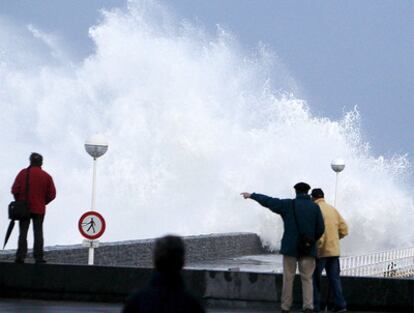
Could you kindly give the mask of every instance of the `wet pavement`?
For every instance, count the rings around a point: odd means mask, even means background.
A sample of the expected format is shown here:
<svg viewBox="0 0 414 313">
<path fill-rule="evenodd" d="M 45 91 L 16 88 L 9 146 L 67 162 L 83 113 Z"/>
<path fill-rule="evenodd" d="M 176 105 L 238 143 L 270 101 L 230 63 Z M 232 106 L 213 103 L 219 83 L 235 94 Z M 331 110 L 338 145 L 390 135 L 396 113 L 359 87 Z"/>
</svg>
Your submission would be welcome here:
<svg viewBox="0 0 414 313">
<path fill-rule="evenodd" d="M 222 271 L 234 271 L 258 273 L 283 273 L 283 256 L 280 254 L 268 253 L 270 254 L 249 255 L 238 257 L 223 259 L 208 261 L 200 261 L 192 263 L 187 264 L 185 268 L 188 269 L 202 269 Z M 406 279 L 414 279 L 414 275 L 410 277 L 406 277 Z M 299 269 L 297 267 L 297 273 L 299 273 Z M 347 276 L 342 274 L 341 274 L 341 276 Z M 364 275 L 367 277 L 369 275 Z M 322 273 L 325 275 L 325 272 Z"/>
<path fill-rule="evenodd" d="M 249 272 L 262 273 L 282 273 L 283 269 L 283 264 L 282 255 L 278 254 L 263 254 L 259 255 L 251 255 L 239 257 L 217 260 L 200 262 L 187 264 L 186 267 L 188 269 L 204 269 L 213 270 L 228 271 L 226 270 L 235 271 Z"/>
<path fill-rule="evenodd" d="M 122 304 L 93 303 L 58 301 L 51 301 L 19 299 L 0 299 L 0 312 L 3 313 L 75 313 L 120 313 L 122 308 Z M 262 310 L 258 309 L 244 309 L 222 308 L 208 308 L 207 313 L 275 313 L 280 311 L 266 309 Z M 377 312 L 364 312 L 365 313 L 380 313 L 379 311 Z M 350 311 L 356 313 L 362 313 L 362 312 Z M 299 312 L 301 311 L 292 311 L 292 313 Z"/>
</svg>

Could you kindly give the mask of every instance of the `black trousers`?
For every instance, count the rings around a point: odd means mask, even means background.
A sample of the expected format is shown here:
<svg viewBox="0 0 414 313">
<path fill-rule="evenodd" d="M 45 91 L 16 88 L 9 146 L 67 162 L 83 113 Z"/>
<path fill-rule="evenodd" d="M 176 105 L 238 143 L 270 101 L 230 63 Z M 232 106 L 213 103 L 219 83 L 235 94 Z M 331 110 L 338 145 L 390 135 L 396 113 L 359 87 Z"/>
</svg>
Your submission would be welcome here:
<svg viewBox="0 0 414 313">
<path fill-rule="evenodd" d="M 19 231 L 18 248 L 16 254 L 16 259 L 21 260 L 25 260 L 27 253 L 27 236 L 30 223 L 31 219 L 33 222 L 34 242 L 33 251 L 33 255 L 35 260 L 43 260 L 43 247 L 44 243 L 43 238 L 43 226 L 44 214 L 37 214 L 31 213 L 30 218 L 23 220 L 19 220 Z"/>
</svg>

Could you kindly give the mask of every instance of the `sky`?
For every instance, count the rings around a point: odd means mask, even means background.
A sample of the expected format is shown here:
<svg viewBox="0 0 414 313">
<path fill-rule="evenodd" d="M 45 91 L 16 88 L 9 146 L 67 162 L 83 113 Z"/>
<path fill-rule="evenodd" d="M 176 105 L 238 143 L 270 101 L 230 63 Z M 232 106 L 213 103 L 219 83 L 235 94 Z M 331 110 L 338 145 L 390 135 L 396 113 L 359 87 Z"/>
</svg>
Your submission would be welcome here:
<svg viewBox="0 0 414 313">
<path fill-rule="evenodd" d="M 257 1 L 241 0 L 181 0 L 163 2 L 178 18 L 198 24 L 208 32 L 215 33 L 218 25 L 232 34 L 246 51 L 256 49 L 258 45 L 263 45 L 274 52 L 298 85 L 297 93 L 310 104 L 313 114 L 337 119 L 357 105 L 361 114 L 361 130 L 365 140 L 370 143 L 373 153 L 389 157 L 396 154 L 408 154 L 410 161 L 414 147 L 411 121 L 414 115 L 414 1 L 281 1 L 261 0 Z M 25 0 L 3 0 L 0 4 L 0 15 L 19 25 L 31 24 L 43 31 L 52 33 L 62 38 L 74 57 L 81 59 L 93 51 L 94 47 L 88 36 L 88 28 L 101 19 L 100 8 L 126 7 L 126 0 L 76 0 L 66 1 L 44 0 L 37 1 Z"/>
</svg>

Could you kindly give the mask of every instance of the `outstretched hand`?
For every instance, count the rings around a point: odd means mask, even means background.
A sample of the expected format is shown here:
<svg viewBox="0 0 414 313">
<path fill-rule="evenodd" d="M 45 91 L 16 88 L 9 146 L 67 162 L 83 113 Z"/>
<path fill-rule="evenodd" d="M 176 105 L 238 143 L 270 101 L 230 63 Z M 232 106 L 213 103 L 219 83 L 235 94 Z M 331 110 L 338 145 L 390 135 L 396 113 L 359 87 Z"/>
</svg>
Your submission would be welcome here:
<svg viewBox="0 0 414 313">
<path fill-rule="evenodd" d="M 244 199 L 252 198 L 251 197 L 251 193 L 245 192 L 243 192 L 239 195 L 242 195 Z"/>
</svg>

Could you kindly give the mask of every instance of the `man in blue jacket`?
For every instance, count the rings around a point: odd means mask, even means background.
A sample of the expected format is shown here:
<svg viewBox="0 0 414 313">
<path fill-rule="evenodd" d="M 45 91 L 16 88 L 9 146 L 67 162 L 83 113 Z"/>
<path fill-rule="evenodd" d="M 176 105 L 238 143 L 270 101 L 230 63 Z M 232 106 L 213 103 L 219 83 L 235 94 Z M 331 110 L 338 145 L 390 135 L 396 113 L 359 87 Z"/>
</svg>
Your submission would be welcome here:
<svg viewBox="0 0 414 313">
<path fill-rule="evenodd" d="M 290 310 L 293 300 L 292 296 L 294 279 L 297 265 L 298 264 L 302 285 L 303 305 L 303 309 L 305 313 L 313 312 L 313 292 L 312 277 L 315 267 L 316 247 L 315 243 L 323 234 L 325 229 L 322 215 L 319 206 L 313 203 L 309 195 L 310 186 L 306 183 L 300 182 L 295 185 L 296 199 L 279 199 L 260 194 L 244 192 L 240 194 L 246 199 L 250 198 L 256 201 L 263 206 L 268 208 L 273 212 L 281 215 L 284 225 L 284 231 L 282 239 L 280 252 L 283 256 L 283 284 L 281 302 L 281 306 L 282 312 L 286 313 Z M 305 255 L 298 250 L 300 234 L 304 235 L 309 238 L 313 239 L 309 252 Z"/>
</svg>

